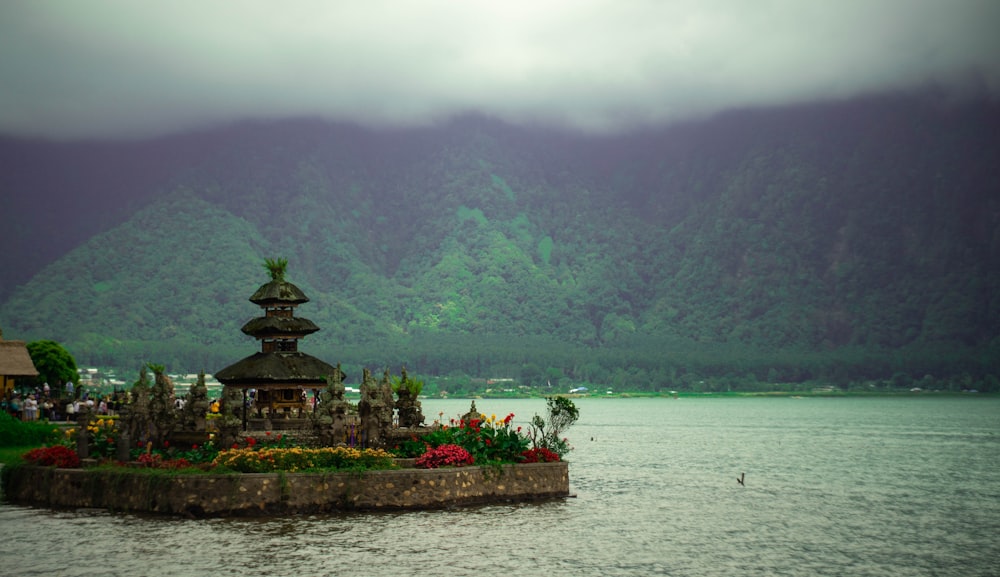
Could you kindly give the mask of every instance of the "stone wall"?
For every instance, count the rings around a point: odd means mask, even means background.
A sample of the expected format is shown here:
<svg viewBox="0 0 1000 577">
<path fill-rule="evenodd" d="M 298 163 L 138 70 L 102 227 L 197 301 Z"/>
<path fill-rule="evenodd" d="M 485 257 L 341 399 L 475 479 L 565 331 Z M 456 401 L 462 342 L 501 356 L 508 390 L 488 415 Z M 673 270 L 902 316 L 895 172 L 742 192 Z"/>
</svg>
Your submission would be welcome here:
<svg viewBox="0 0 1000 577">
<path fill-rule="evenodd" d="M 381 471 L 324 473 L 197 475 L 174 475 L 122 469 L 59 469 L 48 467 L 22 466 L 4 470 L 4 498 L 11 502 L 62 508 L 98 508 L 124 512 L 156 513 L 195 516 L 250 516 L 359 510 L 402 509 L 429 509 L 461 505 L 556 498 L 569 496 L 568 464 L 564 462 L 509 465 L 502 468 L 476 467 L 429 469 L 402 469 Z"/>
</svg>

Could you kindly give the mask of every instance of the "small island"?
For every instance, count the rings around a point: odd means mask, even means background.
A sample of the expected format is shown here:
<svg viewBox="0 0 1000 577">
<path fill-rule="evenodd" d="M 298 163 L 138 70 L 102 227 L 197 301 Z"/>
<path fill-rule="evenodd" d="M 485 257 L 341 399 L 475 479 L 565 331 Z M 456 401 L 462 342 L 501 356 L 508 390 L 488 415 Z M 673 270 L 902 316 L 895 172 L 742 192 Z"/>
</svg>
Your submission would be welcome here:
<svg viewBox="0 0 1000 577">
<path fill-rule="evenodd" d="M 527 428 L 513 425 L 513 413 L 501 418 L 478 413 L 473 400 L 469 412 L 454 419 L 426 424 L 419 399 L 422 383 L 408 375 L 404 366 L 397 378 L 386 370 L 378 381 L 364 368 L 358 403 L 346 401 L 342 369 L 298 350 L 298 340 L 320 329 L 313 322 L 295 315 L 296 306 L 309 301 L 302 291 L 284 278 L 288 261 L 267 259 L 265 266 L 272 278 L 249 298 L 264 314 L 247 322 L 241 330 L 261 343 L 260 351 L 215 373 L 224 390 L 216 406 L 209 401 L 203 373 L 184 399 L 178 399 L 163 365 L 144 366 L 117 415 L 97 415 L 84 406 L 76 415 L 76 426 L 59 433 L 59 441 L 26 453 L 23 462 L 2 469 L 3 497 L 10 502 L 52 507 L 97 508 L 120 512 L 152 513 L 198 517 L 302 514 L 339 511 L 438 508 L 489 503 L 569 497 L 568 464 L 562 459 L 570 448 L 562 434 L 578 417 L 577 409 L 567 397 L 548 398 L 548 417 L 535 415 Z"/>
</svg>

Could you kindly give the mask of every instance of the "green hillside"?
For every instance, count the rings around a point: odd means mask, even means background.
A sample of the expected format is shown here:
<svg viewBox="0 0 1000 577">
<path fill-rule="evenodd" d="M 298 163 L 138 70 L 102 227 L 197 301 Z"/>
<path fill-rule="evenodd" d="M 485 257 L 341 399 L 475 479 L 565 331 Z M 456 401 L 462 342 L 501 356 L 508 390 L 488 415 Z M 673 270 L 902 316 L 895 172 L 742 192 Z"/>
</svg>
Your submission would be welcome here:
<svg viewBox="0 0 1000 577">
<path fill-rule="evenodd" d="M 587 137 L 528 130 L 471 117 L 433 128 L 383 132 L 305 122 L 239 127 L 218 136 L 202 157 L 134 194 L 128 215 L 33 273 L 0 305 L 0 323 L 7 338 L 56 340 L 65 343 L 81 364 L 133 366 L 150 359 L 179 371 L 217 370 L 257 347 L 238 328 L 258 311 L 246 298 L 265 280 L 264 257 L 287 257 L 290 278 L 312 299 L 298 311 L 323 329 L 302 342 L 303 350 L 348 367 L 406 365 L 423 374 L 513 377 L 529 381 L 618 382 L 651 389 L 703 386 L 754 387 L 778 381 L 825 380 L 836 384 L 894 377 L 903 383 L 929 375 L 955 387 L 974 380 L 994 387 L 1000 370 L 1000 159 L 998 108 L 990 105 L 948 109 L 923 102 L 878 101 L 729 115 L 700 123 L 627 136 Z"/>
</svg>

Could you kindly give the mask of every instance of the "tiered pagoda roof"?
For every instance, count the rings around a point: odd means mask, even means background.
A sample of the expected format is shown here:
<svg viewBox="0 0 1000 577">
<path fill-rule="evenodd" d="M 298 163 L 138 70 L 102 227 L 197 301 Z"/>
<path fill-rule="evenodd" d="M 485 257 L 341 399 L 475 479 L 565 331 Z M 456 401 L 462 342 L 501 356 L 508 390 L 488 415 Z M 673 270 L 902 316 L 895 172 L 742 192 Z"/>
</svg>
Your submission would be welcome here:
<svg viewBox="0 0 1000 577">
<path fill-rule="evenodd" d="M 318 326 L 310 320 L 294 316 L 295 307 L 310 300 L 298 287 L 279 276 L 259 288 L 248 300 L 264 308 L 265 315 L 251 319 L 242 328 L 242 332 L 261 341 L 261 351 L 243 359 L 215 373 L 215 377 L 223 384 L 245 388 L 270 389 L 293 388 L 319 388 L 326 385 L 326 377 L 338 371 L 335 367 L 315 357 L 299 351 L 297 345 L 298 340 L 319 330 Z"/>
<path fill-rule="evenodd" d="M 296 335 L 300 337 L 319 331 L 319 327 L 309 319 L 294 317 L 282 317 L 272 316 L 270 317 L 258 317 L 250 320 L 240 329 L 247 335 L 256 337 L 261 336 Z"/>
<path fill-rule="evenodd" d="M 256 292 L 250 297 L 250 301 L 263 307 L 270 305 L 282 305 L 295 306 L 309 301 L 308 297 L 295 285 L 286 281 L 283 279 L 274 279 L 258 288 Z"/>
<path fill-rule="evenodd" d="M 242 388 L 255 388 L 259 389 L 299 387 L 308 388 L 320 388 L 326 385 L 326 376 L 336 374 L 336 367 L 310 355 L 297 351 L 295 352 L 259 352 L 221 370 L 215 373 L 215 378 L 221 383 Z"/>
</svg>

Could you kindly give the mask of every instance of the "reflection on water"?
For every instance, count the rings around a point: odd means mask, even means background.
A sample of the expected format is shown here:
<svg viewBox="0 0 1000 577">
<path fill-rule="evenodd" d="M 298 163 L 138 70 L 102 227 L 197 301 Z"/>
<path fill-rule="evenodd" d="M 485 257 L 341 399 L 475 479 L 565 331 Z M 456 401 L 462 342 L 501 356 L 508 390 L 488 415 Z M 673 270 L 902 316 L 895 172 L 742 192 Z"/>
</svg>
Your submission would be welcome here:
<svg viewBox="0 0 1000 577">
<path fill-rule="evenodd" d="M 290 517 L 270 519 L 164 519 L 86 511 L 53 511 L 0 504 L 0 575 L 135 576 L 398 574 L 469 575 L 487 573 L 566 575 L 996 575 L 1000 550 L 995 540 L 1000 521 L 1000 400 L 992 399 L 580 399 L 581 419 L 571 430 L 571 490 L 577 498 L 534 504 L 509 504 L 435 511 Z M 476 401 L 485 414 L 514 412 L 520 425 L 545 409 L 543 400 Z M 424 414 L 456 416 L 468 410 L 468 401 L 424 401 Z M 745 472 L 745 488 L 735 481 Z"/>
</svg>

